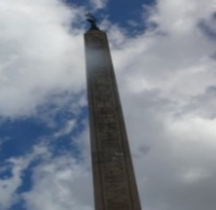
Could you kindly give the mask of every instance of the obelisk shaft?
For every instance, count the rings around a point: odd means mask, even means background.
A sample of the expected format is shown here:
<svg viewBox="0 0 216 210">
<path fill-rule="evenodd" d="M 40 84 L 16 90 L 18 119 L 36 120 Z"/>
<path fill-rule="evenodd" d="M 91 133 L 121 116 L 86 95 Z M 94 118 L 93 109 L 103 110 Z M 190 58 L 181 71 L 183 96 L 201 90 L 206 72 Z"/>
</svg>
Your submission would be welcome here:
<svg viewBox="0 0 216 210">
<path fill-rule="evenodd" d="M 89 30 L 84 34 L 85 42 L 87 77 L 88 100 L 89 108 L 90 135 L 91 141 L 92 164 L 93 170 L 94 193 L 96 210 L 141 210 L 139 198 L 134 173 L 124 121 L 114 71 L 106 34 L 99 30 Z"/>
</svg>

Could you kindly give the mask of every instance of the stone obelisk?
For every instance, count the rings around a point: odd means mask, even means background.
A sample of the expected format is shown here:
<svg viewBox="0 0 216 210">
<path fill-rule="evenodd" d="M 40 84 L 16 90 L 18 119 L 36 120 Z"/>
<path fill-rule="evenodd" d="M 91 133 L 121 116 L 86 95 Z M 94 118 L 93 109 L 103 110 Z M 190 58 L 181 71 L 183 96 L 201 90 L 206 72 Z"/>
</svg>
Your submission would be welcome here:
<svg viewBox="0 0 216 210">
<path fill-rule="evenodd" d="M 86 58 L 87 80 L 87 84 L 89 111 L 90 132 L 93 176 L 94 188 L 95 208 L 97 210 L 141 210 L 137 187 L 135 179 L 133 167 L 126 131 L 116 80 L 106 33 L 100 30 L 97 26 L 95 20 L 91 15 L 87 18 L 91 25 L 90 29 L 84 34 Z"/>
</svg>

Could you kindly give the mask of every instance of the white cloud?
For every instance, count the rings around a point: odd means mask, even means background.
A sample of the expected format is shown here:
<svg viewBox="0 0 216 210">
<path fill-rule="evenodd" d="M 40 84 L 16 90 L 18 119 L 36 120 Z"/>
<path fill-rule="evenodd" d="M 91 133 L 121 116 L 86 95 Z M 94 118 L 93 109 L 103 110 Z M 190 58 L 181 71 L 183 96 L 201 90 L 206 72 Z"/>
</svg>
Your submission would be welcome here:
<svg viewBox="0 0 216 210">
<path fill-rule="evenodd" d="M 184 173 L 182 178 L 188 182 L 194 182 L 199 181 L 204 178 L 208 178 L 209 176 L 208 172 L 204 171 L 206 170 L 193 168 L 191 169 L 190 169 Z"/>
<path fill-rule="evenodd" d="M 92 202 L 93 198 L 89 195 L 92 195 L 91 180 L 90 172 L 83 165 L 79 164 L 69 156 L 61 156 L 61 157 L 49 159 L 44 161 L 44 162 L 34 169 L 33 181 L 34 185 L 33 189 L 29 192 L 23 193 L 23 198 L 25 201 L 27 209 L 40 210 L 42 205 L 46 209 L 60 210 L 74 209 L 91 210 Z"/>
<path fill-rule="evenodd" d="M 39 158 L 42 154 L 45 157 L 50 157 L 49 153 L 46 148 L 39 145 L 35 146 L 32 153 L 22 157 L 14 158 L 7 159 L 4 165 L 2 165 L 0 173 L 1 177 L 0 182 L 0 209 L 5 210 L 9 209 L 12 205 L 18 203 L 20 200 L 20 196 L 17 192 L 18 188 L 23 184 L 23 171 L 26 170 L 31 162 L 32 161 Z M 7 172 L 5 176 L 2 176 L 3 172 L 4 173 Z M 7 174 L 11 174 L 12 175 L 7 175 Z"/>
<path fill-rule="evenodd" d="M 63 154 L 54 158 L 48 145 L 44 144 L 41 144 L 34 146 L 32 152 L 24 156 L 10 159 L 5 163 L 5 167 L 1 167 L 0 174 L 11 171 L 11 175 L 0 178 L 0 206 L 1 210 L 6 210 L 23 200 L 25 209 L 40 210 L 42 205 L 45 209 L 64 210 L 71 208 L 86 210 L 92 210 L 93 203 L 93 195 L 91 171 L 89 169 L 89 161 L 82 162 L 75 160 L 70 154 Z M 32 186 L 28 183 L 30 190 L 22 193 L 17 191 L 25 182 L 23 174 L 27 170 L 31 170 L 32 176 L 31 178 Z M 30 164 L 37 160 L 36 166 L 29 168 Z"/>
<path fill-rule="evenodd" d="M 71 133 L 71 130 L 72 132 L 75 126 L 76 120 L 72 119 L 68 121 L 67 121 L 65 126 L 59 131 L 54 134 L 54 137 L 58 138 L 60 137 L 68 134 Z"/>
<path fill-rule="evenodd" d="M 55 94 L 67 90 L 77 93 L 83 87 L 85 79 L 84 72 L 84 62 L 77 62 L 78 58 L 83 57 L 83 40 L 79 30 L 74 28 L 70 28 L 70 25 L 77 21 L 82 12 L 82 8 L 68 8 L 59 0 L 31 1 L 21 0 L 16 2 L 10 1 L 0 3 L 0 29 L 1 27 L 0 43 L 1 47 L 0 52 L 0 104 L 0 115 L 12 117 L 16 116 L 32 114 L 35 110 L 37 106 L 45 102 L 48 94 Z"/>
<path fill-rule="evenodd" d="M 216 137 L 216 130 L 215 132 L 216 120 L 214 119 L 208 119 L 200 118 L 196 116 L 186 116 L 182 119 L 179 117 L 169 121 L 167 125 L 167 129 L 172 133 L 177 136 L 174 137 L 188 142 L 189 141 L 200 141 L 206 144 L 212 145 L 212 146 L 216 147 L 215 139 Z"/>
<path fill-rule="evenodd" d="M 0 180 L 0 208 L 3 210 L 8 209 L 12 204 L 16 202 L 16 196 L 15 192 L 22 182 L 21 175 L 22 170 L 24 166 L 22 165 L 24 164 L 22 159 L 19 160 L 13 161 L 12 162 L 12 177 L 6 177 Z M 3 169 L 7 170 L 7 171 L 9 166 Z"/>
<path fill-rule="evenodd" d="M 107 3 L 108 0 L 90 0 L 90 1 L 95 9 L 98 10 L 96 9 L 101 9 L 105 7 Z"/>
<path fill-rule="evenodd" d="M 158 23 L 161 28 L 162 29 L 167 31 L 178 37 L 181 36 L 186 33 L 190 33 L 194 28 L 194 27 L 200 19 L 205 18 L 206 18 L 216 10 L 216 4 L 215 0 L 211 0 L 207 2 L 205 2 L 201 0 L 193 0 L 189 2 L 185 0 L 179 0 L 175 1 L 169 0 L 159 0 L 155 9 L 155 13 L 149 18 L 157 23 Z"/>
</svg>

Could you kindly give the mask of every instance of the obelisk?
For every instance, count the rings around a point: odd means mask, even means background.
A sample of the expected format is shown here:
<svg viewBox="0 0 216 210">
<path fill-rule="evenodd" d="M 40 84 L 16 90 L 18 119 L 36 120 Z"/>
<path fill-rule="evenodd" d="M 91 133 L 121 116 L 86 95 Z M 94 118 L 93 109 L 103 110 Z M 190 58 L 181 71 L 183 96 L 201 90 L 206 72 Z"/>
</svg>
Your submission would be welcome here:
<svg viewBox="0 0 216 210">
<path fill-rule="evenodd" d="M 89 110 L 90 135 L 93 173 L 95 208 L 97 210 L 141 210 L 141 209 L 131 156 L 126 131 L 116 80 L 106 33 L 102 31 L 97 27 L 95 19 L 91 16 L 87 16 L 91 26 L 89 30 L 84 34 L 86 59 L 87 81 L 88 102 Z"/>
</svg>

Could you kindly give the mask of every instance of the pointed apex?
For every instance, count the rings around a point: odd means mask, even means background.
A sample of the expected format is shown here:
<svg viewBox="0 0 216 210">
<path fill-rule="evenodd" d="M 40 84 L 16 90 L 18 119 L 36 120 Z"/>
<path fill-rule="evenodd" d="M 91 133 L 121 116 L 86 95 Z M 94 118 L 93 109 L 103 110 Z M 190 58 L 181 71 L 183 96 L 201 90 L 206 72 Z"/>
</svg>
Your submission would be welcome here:
<svg viewBox="0 0 216 210">
<path fill-rule="evenodd" d="M 90 27 L 89 30 L 100 30 L 97 26 L 96 22 L 97 22 L 95 17 L 90 13 L 86 14 L 86 20 L 90 23 Z"/>
</svg>

